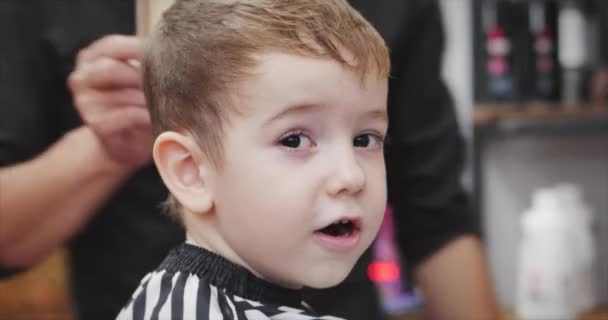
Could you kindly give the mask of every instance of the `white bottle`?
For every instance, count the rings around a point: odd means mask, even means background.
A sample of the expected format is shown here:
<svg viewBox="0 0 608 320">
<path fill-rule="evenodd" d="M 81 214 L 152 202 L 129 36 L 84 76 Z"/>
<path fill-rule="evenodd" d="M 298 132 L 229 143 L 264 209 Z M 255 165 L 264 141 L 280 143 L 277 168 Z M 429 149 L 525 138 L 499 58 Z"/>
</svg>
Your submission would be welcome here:
<svg viewBox="0 0 608 320">
<path fill-rule="evenodd" d="M 563 204 L 558 194 L 553 189 L 542 189 L 534 192 L 532 208 L 523 213 L 521 221 L 522 229 L 522 237 L 520 245 L 520 253 L 515 311 L 519 319 L 526 320 L 539 319 L 568 320 L 575 319 L 578 311 L 578 304 L 570 298 L 570 286 L 576 268 L 570 255 L 574 247 L 569 240 L 570 230 L 567 219 L 567 214 L 563 209 Z"/>
<path fill-rule="evenodd" d="M 583 79 L 583 69 L 587 65 L 589 57 L 587 51 L 587 22 L 583 11 L 578 2 L 573 0 L 567 0 L 562 2 L 558 17 L 558 59 L 562 68 L 562 100 L 568 107 L 579 103 L 583 101 L 581 86 Z"/>
</svg>

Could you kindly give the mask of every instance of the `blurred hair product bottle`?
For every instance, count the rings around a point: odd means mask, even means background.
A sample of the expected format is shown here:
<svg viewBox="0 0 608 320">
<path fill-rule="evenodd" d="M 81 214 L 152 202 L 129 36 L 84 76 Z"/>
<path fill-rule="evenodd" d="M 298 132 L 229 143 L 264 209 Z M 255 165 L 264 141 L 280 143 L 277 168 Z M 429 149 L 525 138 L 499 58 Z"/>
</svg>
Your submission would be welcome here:
<svg viewBox="0 0 608 320">
<path fill-rule="evenodd" d="M 518 318 L 524 320 L 546 319 L 565 320 L 576 319 L 579 314 L 593 306 L 595 301 L 594 296 L 592 271 L 595 254 L 595 248 L 591 228 L 591 210 L 582 202 L 579 188 L 568 183 L 551 188 L 537 190 L 533 195 L 533 202 L 531 208 L 524 212 L 521 218 L 522 233 L 516 295 L 516 313 Z"/>
<path fill-rule="evenodd" d="M 560 4 L 558 19 L 558 41 L 559 45 L 558 52 L 559 61 L 562 69 L 562 83 L 561 90 L 562 94 L 561 98 L 563 103 L 569 106 L 578 105 L 586 100 L 585 88 L 585 77 L 589 62 L 588 45 L 588 27 L 582 2 L 575 0 L 564 0 Z"/>
<path fill-rule="evenodd" d="M 556 26 L 555 19 L 557 6 L 555 1 L 543 0 L 532 0 L 529 4 L 529 12 L 530 30 L 532 38 L 532 47 L 534 55 L 534 60 L 533 89 L 532 98 L 536 100 L 545 101 L 554 101 L 558 100 L 558 68 L 556 44 L 555 38 L 556 34 Z"/>
<path fill-rule="evenodd" d="M 494 1 L 484 1 L 482 4 L 482 20 L 485 36 L 485 51 L 486 61 L 485 68 L 487 79 L 487 95 L 490 100 L 502 102 L 507 101 L 513 101 L 515 93 L 515 88 L 513 72 L 513 64 L 512 45 L 505 28 L 499 21 L 500 10 L 506 9 L 500 2 Z"/>
</svg>

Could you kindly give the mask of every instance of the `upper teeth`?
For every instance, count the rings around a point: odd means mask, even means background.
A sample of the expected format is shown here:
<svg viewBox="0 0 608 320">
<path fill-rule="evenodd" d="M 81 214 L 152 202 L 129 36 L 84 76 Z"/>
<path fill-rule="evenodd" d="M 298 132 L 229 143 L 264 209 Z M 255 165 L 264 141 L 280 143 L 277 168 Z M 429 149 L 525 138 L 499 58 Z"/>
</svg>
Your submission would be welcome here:
<svg viewBox="0 0 608 320">
<path fill-rule="evenodd" d="M 340 223 L 345 224 L 349 223 L 351 221 L 347 220 L 341 220 Z"/>
</svg>

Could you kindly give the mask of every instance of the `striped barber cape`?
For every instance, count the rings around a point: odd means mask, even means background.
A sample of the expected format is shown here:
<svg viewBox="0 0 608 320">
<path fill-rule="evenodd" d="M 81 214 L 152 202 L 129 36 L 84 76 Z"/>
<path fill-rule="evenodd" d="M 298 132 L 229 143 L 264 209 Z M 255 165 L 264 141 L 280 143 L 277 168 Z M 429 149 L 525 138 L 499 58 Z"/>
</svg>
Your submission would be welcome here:
<svg viewBox="0 0 608 320">
<path fill-rule="evenodd" d="M 231 320 L 262 320 L 266 319 L 283 320 L 343 320 L 337 317 L 316 315 L 302 300 L 300 291 L 282 288 L 258 278 L 244 268 L 230 262 L 224 258 L 197 246 L 185 243 L 172 250 L 158 268 L 144 277 L 128 303 L 117 316 L 117 320 Z"/>
</svg>

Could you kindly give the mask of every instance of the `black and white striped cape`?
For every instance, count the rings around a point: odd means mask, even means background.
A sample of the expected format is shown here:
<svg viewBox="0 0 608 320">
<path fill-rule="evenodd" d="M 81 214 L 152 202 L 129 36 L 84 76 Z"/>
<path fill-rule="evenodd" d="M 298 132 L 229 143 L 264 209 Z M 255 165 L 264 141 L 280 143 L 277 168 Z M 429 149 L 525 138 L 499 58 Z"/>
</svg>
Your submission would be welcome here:
<svg viewBox="0 0 608 320">
<path fill-rule="evenodd" d="M 117 320 L 263 320 L 267 319 L 280 320 L 342 320 L 336 317 L 315 315 L 301 299 L 300 292 L 279 287 L 258 278 L 247 270 L 221 257 L 201 248 L 185 243 L 173 249 L 157 269 L 144 277 L 129 302 L 118 315 Z"/>
</svg>

